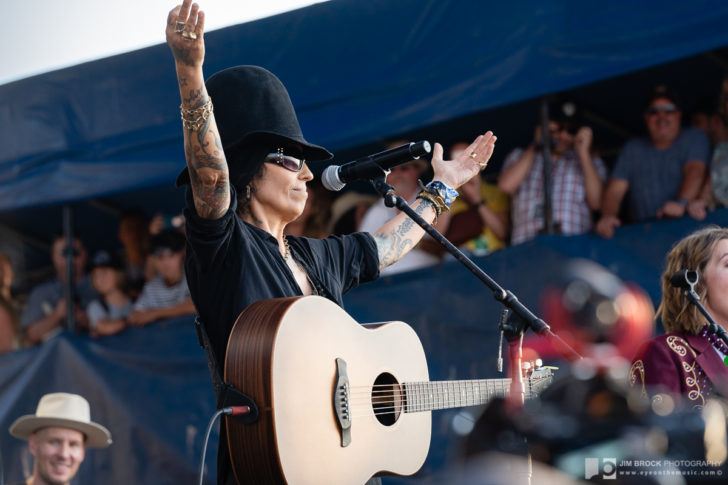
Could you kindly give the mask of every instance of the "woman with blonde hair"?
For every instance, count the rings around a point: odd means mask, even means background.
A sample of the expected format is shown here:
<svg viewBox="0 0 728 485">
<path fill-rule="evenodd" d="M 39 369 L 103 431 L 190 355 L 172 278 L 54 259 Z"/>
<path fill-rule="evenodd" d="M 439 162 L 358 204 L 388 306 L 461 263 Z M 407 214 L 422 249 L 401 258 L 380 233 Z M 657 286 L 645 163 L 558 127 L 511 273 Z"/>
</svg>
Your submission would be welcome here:
<svg viewBox="0 0 728 485">
<path fill-rule="evenodd" d="M 701 407 L 709 396 L 717 392 L 725 396 L 728 388 L 728 368 L 724 362 L 728 354 L 728 345 L 717 336 L 709 332 L 708 323 L 696 306 L 688 303 L 683 290 L 672 286 L 670 279 L 677 271 L 684 269 L 698 271 L 699 277 L 695 289 L 703 305 L 719 326 L 728 328 L 728 262 L 728 229 L 711 226 L 696 231 L 679 241 L 668 254 L 666 268 L 662 276 L 662 300 L 657 312 L 663 323 L 666 333 L 648 341 L 640 347 L 633 361 L 629 377 L 631 386 L 641 386 L 644 393 L 652 394 L 665 391 L 686 396 L 691 407 Z"/>
</svg>

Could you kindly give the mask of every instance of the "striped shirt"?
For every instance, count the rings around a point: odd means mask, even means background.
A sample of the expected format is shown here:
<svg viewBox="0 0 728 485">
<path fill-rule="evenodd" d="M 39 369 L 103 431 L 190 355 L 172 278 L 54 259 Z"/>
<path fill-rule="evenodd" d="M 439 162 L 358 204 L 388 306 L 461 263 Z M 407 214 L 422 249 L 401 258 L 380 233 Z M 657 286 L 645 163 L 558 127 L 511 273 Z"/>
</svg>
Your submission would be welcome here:
<svg viewBox="0 0 728 485">
<path fill-rule="evenodd" d="M 141 294 L 134 305 L 134 310 L 148 310 L 171 307 L 185 301 L 190 298 L 190 295 L 186 279 L 183 274 L 182 279 L 176 285 L 168 286 L 162 277 L 158 275 L 145 284 Z"/>
</svg>

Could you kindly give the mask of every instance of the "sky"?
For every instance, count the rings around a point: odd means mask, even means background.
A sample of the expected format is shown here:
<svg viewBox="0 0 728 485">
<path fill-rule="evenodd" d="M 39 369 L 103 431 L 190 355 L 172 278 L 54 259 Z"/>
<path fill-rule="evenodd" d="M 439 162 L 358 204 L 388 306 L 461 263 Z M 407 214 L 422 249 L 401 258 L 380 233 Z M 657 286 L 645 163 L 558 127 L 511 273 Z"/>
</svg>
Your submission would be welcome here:
<svg viewBox="0 0 728 485">
<path fill-rule="evenodd" d="M 0 43 L 0 84 L 61 68 L 165 42 L 164 29 L 168 13 L 176 4 L 175 0 L 0 0 L 4 21 L 4 41 Z M 199 0 L 198 3 L 206 15 L 206 31 L 246 22 L 316 3 L 316 0 Z"/>
</svg>

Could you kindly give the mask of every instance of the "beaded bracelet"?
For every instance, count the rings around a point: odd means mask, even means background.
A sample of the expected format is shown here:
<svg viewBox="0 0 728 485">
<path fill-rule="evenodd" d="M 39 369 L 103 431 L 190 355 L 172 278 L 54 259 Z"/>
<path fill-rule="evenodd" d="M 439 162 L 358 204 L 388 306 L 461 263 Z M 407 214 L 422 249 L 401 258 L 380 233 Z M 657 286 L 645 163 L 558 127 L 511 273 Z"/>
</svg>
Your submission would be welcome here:
<svg viewBox="0 0 728 485">
<path fill-rule="evenodd" d="M 417 195 L 416 199 L 424 200 L 430 202 L 435 212 L 435 218 L 434 223 L 436 223 L 439 217 L 443 210 L 447 210 L 447 208 L 442 200 L 443 199 L 436 200 L 439 198 L 427 190 L 423 190 Z"/>
<path fill-rule="evenodd" d="M 210 97 L 207 102 L 198 108 L 192 109 L 184 108 L 181 104 L 180 107 L 181 116 L 184 128 L 193 131 L 198 131 L 206 122 L 213 111 L 213 105 Z"/>
</svg>

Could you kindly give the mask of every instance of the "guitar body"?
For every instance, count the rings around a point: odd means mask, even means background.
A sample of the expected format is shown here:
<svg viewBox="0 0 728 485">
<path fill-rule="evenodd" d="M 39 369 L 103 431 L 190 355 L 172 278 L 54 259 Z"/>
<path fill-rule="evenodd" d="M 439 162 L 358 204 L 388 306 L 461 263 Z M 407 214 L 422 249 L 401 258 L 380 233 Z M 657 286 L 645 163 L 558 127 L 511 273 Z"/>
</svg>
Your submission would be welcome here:
<svg viewBox="0 0 728 485">
<path fill-rule="evenodd" d="M 260 415 L 256 423 L 248 424 L 226 416 L 230 453 L 236 478 L 240 484 L 290 483 L 295 485 L 321 483 L 361 485 L 374 475 L 381 472 L 408 475 L 415 473 L 425 461 L 430 444 L 431 412 L 397 412 L 402 402 L 395 402 L 385 424 L 373 412 L 372 385 L 400 383 L 428 380 L 426 357 L 420 341 L 411 327 L 401 322 L 384 323 L 372 329 L 360 325 L 335 303 L 321 297 L 311 296 L 260 301 L 249 306 L 239 317 L 229 339 L 225 365 L 225 380 L 252 398 L 258 406 Z M 344 360 L 349 389 L 350 442 L 342 447 L 342 430 L 335 411 L 334 399 L 337 383 L 337 358 Z"/>
</svg>

